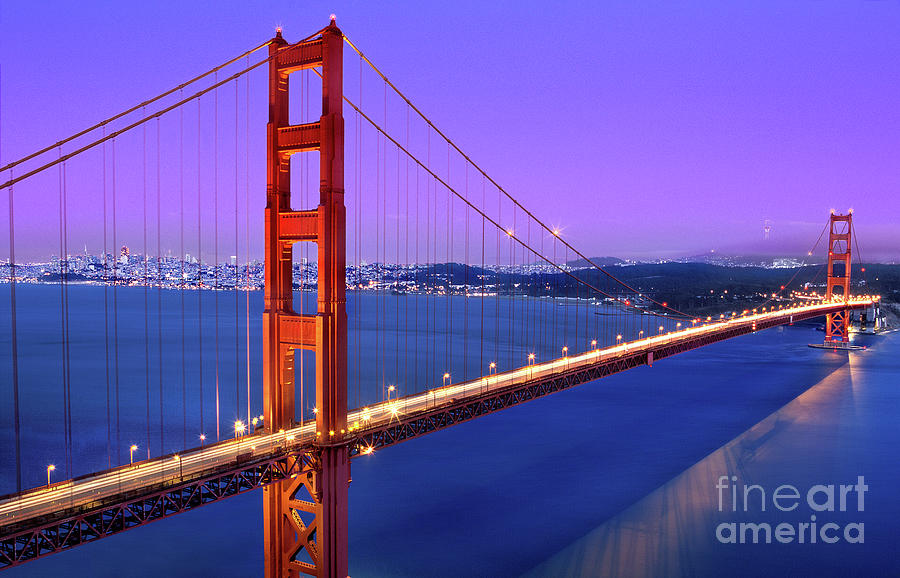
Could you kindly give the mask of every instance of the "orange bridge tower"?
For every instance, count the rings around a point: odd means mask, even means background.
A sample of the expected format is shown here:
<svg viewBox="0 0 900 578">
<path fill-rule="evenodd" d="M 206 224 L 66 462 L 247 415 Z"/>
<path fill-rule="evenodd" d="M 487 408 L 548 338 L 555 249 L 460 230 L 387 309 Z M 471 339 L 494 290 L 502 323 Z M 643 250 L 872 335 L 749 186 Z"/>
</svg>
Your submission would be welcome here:
<svg viewBox="0 0 900 578">
<path fill-rule="evenodd" d="M 847 302 L 849 298 L 851 271 L 852 210 L 845 215 L 839 215 L 832 212 L 830 217 L 827 271 L 826 301 L 841 300 Z M 841 345 L 849 343 L 850 309 L 845 309 L 840 312 L 826 315 L 826 326 L 825 345 Z"/>
<path fill-rule="evenodd" d="M 317 452 L 301 475 L 266 487 L 264 497 L 266 578 L 279 578 L 303 574 L 345 578 L 348 573 L 348 490 L 350 474 L 349 453 L 344 441 L 347 416 L 347 327 L 345 271 L 346 217 L 344 199 L 344 136 L 342 78 L 343 34 L 333 22 L 314 38 L 289 45 L 278 32 L 269 47 L 269 118 L 267 128 L 267 205 L 265 211 L 265 308 L 263 316 L 264 420 L 269 433 L 295 426 L 294 350 L 301 348 L 315 352 Z M 317 243 L 318 277 L 317 313 L 303 316 L 293 312 L 292 245 L 297 242 Z M 322 86 L 322 115 L 316 123 L 289 125 L 289 75 L 294 72 L 321 66 Z M 318 150 L 320 161 L 320 194 L 318 207 L 294 211 L 291 205 L 290 155 Z"/>
</svg>

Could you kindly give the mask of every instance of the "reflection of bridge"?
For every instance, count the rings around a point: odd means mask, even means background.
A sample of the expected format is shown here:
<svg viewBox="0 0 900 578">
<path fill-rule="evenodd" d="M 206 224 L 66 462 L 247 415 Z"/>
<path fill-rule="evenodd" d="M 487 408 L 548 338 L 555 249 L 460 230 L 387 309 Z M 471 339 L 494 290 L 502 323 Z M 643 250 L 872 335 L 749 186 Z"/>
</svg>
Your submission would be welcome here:
<svg viewBox="0 0 900 578">
<path fill-rule="evenodd" d="M 70 333 L 66 279 L 70 259 L 60 259 L 64 419 L 67 480 L 43 487 L 22 490 L 18 397 L 15 404 L 18 492 L 0 501 L 0 566 L 12 566 L 253 489 L 265 486 L 266 575 L 347 576 L 347 491 L 350 459 L 532 399 L 718 341 L 814 317 L 827 316 L 827 342 L 835 348 L 846 342 L 849 310 L 871 306 L 872 298 L 850 298 L 850 216 L 831 215 L 825 300 L 798 305 L 778 298 L 785 286 L 757 308 L 704 321 L 648 296 L 648 291 L 629 286 L 598 266 L 572 271 L 564 262 L 577 250 L 504 191 L 415 108 L 373 65 L 384 88 L 384 114 L 380 125 L 345 96 L 342 51 L 346 39 L 333 23 L 306 40 L 290 45 L 279 34 L 268 43 L 269 57 L 250 66 L 249 57 L 257 48 L 226 64 L 249 58 L 245 69 L 186 98 L 172 105 L 109 134 L 103 122 L 104 136 L 4 184 L 11 191 L 52 166 L 60 167 L 60 255 L 69 255 L 65 164 L 102 144 L 104 257 L 101 266 L 114 300 L 120 267 L 107 257 L 107 143 L 110 139 L 115 196 L 115 138 L 143 126 L 144 328 L 148 460 L 76 477 L 72 475 Z M 264 428 L 240 436 L 251 416 L 250 326 L 247 322 L 247 422 L 235 422 L 235 438 L 166 454 L 163 421 L 163 324 L 157 320 L 160 445 L 151 456 L 151 314 L 162 315 L 161 301 L 154 311 L 148 291 L 161 291 L 166 261 L 161 252 L 161 116 L 196 101 L 199 143 L 202 133 L 201 96 L 234 82 L 234 244 L 226 247 L 239 255 L 238 80 L 265 62 L 269 67 L 269 100 L 263 384 Z M 451 309 L 427 309 L 423 332 L 417 310 L 387 319 L 387 308 L 375 316 L 406 330 L 390 388 L 385 391 L 388 357 L 381 358 L 385 347 L 400 347 L 376 331 L 376 392 L 375 400 L 355 361 L 356 379 L 348 387 L 354 342 L 348 346 L 347 289 L 366 286 L 365 279 L 345 279 L 349 251 L 359 264 L 372 242 L 381 264 L 395 255 L 397 263 L 430 265 L 439 272 L 385 280 L 378 268 L 369 282 L 411 288 L 436 301 L 447 300 L 456 285 L 480 308 L 480 328 L 463 318 L 465 339 L 480 340 L 479 348 L 466 346 L 463 355 L 437 350 L 440 333 L 452 331 Z M 588 304 L 574 313 L 575 344 L 563 333 L 561 350 L 556 324 L 569 324 L 568 309 L 564 322 L 534 325 L 531 300 L 517 298 L 517 289 L 528 280 L 518 268 L 538 262 L 546 263 L 535 286 L 551 295 L 605 297 L 618 303 L 607 325 L 599 326 Z M 294 243 L 316 242 L 318 298 L 315 314 L 294 311 Z M 322 115 L 296 125 L 289 120 L 289 74 L 311 72 L 321 79 Z M 307 202 L 309 166 L 291 164 L 292 154 L 318 150 L 319 203 L 314 210 L 293 210 L 290 191 L 299 184 L 299 202 Z M 494 341 L 492 360 L 499 359 L 501 329 L 509 347 L 561 351 L 563 356 L 546 362 L 508 354 L 505 365 L 515 369 L 495 373 L 497 362 L 485 363 L 485 339 Z M 109 464 L 122 460 L 119 436 L 112 440 L 112 422 L 118 433 L 118 356 L 112 382 L 110 353 L 106 353 Z M 156 118 L 156 140 L 156 219 L 148 221 L 157 256 L 148 245 L 147 122 Z M 219 267 L 219 219 L 215 220 L 213 268 L 198 268 L 197 286 L 218 286 L 220 274 L 240 278 L 240 267 Z M 315 353 L 315 420 L 303 419 L 304 364 L 301 351 L 307 349 Z M 426 358 L 426 382 L 441 374 L 446 385 L 430 389 L 419 383 L 403 383 L 407 355 Z M 217 439 L 225 394 L 220 389 L 219 294 L 215 294 L 215 411 Z M 399 94 L 406 116 L 404 137 L 390 135 L 387 87 Z M 13 345 L 17 345 L 14 211 L 10 211 L 10 276 Z M 197 255 L 202 258 L 202 150 L 197 144 Z M 487 307 L 508 307 L 506 326 L 485 327 L 485 294 L 498 294 Z M 488 374 L 447 384 L 455 362 L 466 376 L 471 358 Z M 431 159 L 432 138 L 446 145 L 447 167 L 436 168 Z M 204 431 L 203 344 L 199 344 L 200 432 Z M 351 228 L 345 208 L 345 179 L 356 183 Z M 363 195 L 367 169 L 375 168 L 374 200 L 368 206 Z M 424 138 L 410 136 L 410 111 L 425 120 Z M 107 352 L 112 341 L 117 356 L 118 321 L 105 321 Z M 363 127 L 372 127 L 376 145 L 374 157 L 367 160 Z M 353 168 L 344 167 L 345 133 L 352 133 Z M 180 256 L 184 254 L 184 169 L 182 165 Z M 438 260 L 463 263 L 460 274 L 434 267 Z M 345 131 L 343 113 L 348 106 L 356 122 L 353 131 Z M 116 248 L 116 199 L 112 198 L 112 248 Z M 406 223 L 388 224 L 387 215 L 406 211 Z M 19 396 L 18 354 L 13 352 L 14 389 Z M 180 363 L 185 366 L 190 345 L 182 335 Z M 233 399 L 235 416 L 243 414 L 239 386 Z M 111 416 L 110 383 L 115 384 L 115 421 Z M 363 221 L 363 210 L 374 209 L 375 225 Z M 218 127 L 211 148 L 218 168 Z M 236 318 L 233 353 L 238 353 L 240 335 Z M 470 170 L 482 185 L 469 191 Z M 488 202 L 485 190 L 489 181 L 497 200 Z M 317 97 L 303 94 L 301 110 Z M 143 104 L 147 107 L 174 93 L 170 92 Z M 291 168 L 300 169 L 300 180 L 291 180 Z M 187 285 L 183 260 L 178 280 Z M 104 313 L 119 312 L 104 301 Z M 348 398 L 360 404 L 348 412 Z M 182 333 L 186 325 L 182 292 Z M 426 197 L 424 216 L 418 198 Z M 249 240 L 246 278 L 249 290 Z M 221 202 L 214 196 L 216 216 Z M 652 303 L 639 309 L 635 301 Z"/>
</svg>

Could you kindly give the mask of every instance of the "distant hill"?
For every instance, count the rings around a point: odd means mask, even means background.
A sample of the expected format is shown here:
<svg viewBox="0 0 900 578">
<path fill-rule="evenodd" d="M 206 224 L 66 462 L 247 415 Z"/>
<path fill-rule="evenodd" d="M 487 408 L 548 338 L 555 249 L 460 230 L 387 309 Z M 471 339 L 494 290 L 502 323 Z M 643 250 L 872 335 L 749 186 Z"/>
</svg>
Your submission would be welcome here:
<svg viewBox="0 0 900 578">
<path fill-rule="evenodd" d="M 608 256 L 606 257 L 589 257 L 590 261 L 595 265 L 603 267 L 626 264 L 626 261 L 615 257 Z M 593 265 L 584 259 L 580 259 L 568 262 L 567 261 L 567 266 L 574 268 L 583 268 L 592 266 Z"/>
<path fill-rule="evenodd" d="M 605 266 L 606 271 L 644 294 L 651 295 L 658 301 L 664 301 L 683 311 L 742 309 L 749 305 L 762 302 L 782 285 L 789 285 L 792 289 L 801 288 L 804 283 L 810 283 L 820 291 L 824 291 L 824 265 L 795 268 L 731 267 L 700 263 L 681 263 L 669 262 L 656 264 L 649 263 Z M 858 283 L 867 280 L 870 292 L 881 294 L 887 302 L 900 302 L 900 265 L 854 264 L 852 273 L 853 293 L 866 291 L 866 287 Z M 552 294 L 559 296 L 572 296 L 591 297 L 596 294 L 587 286 L 580 284 L 569 275 L 561 273 L 547 273 L 536 279 L 520 279 L 525 285 L 518 290 L 536 295 L 547 294 L 546 286 L 552 287 Z M 577 278 L 590 285 L 612 293 L 619 293 L 623 289 L 599 271 L 586 268 L 573 273 Z M 505 282 L 508 276 L 500 275 L 500 281 Z"/>
</svg>

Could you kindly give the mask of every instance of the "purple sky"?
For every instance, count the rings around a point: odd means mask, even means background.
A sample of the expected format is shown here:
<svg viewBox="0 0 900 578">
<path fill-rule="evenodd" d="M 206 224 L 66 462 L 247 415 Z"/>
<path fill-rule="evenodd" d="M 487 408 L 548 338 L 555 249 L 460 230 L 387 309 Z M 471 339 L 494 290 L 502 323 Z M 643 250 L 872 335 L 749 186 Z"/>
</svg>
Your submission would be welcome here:
<svg viewBox="0 0 900 578">
<path fill-rule="evenodd" d="M 91 3 L 6 1 L 0 8 L 0 62 L 2 66 L 0 155 L 4 164 L 166 89 L 270 37 L 277 23 L 293 41 L 321 27 L 333 11 L 341 27 L 443 130 L 513 194 L 588 254 L 637 257 L 690 255 L 715 249 L 725 253 L 803 253 L 812 245 L 832 207 L 841 211 L 853 206 L 864 257 L 900 260 L 900 171 L 896 170 L 900 129 L 900 2 L 783 2 L 644 4 L 635 3 L 459 2 L 266 2 L 125 2 Z M 73 208 L 70 238 L 77 242 L 80 213 Z M 762 239 L 765 219 L 773 225 L 769 241 Z M 72 167 L 73 193 L 77 197 L 78 167 Z M 52 202 L 47 211 L 55 220 L 57 208 Z M 0 214 L 6 231 L 6 206 Z M 55 172 L 46 184 L 55 187 Z"/>
</svg>

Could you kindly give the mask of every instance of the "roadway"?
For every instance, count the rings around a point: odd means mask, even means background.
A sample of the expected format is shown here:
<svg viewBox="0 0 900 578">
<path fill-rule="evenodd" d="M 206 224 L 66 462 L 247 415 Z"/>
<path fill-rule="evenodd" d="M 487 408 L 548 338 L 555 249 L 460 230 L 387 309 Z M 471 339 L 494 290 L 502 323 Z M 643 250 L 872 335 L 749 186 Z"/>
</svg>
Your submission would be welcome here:
<svg viewBox="0 0 900 578">
<path fill-rule="evenodd" d="M 17 526 L 30 519 L 45 519 L 61 511 L 76 508 L 87 508 L 126 493 L 132 494 L 146 488 L 197 478 L 209 472 L 259 456 L 312 448 L 316 441 L 337 440 L 342 436 L 315 431 L 315 422 L 311 420 L 290 429 L 274 433 L 257 432 L 183 452 L 137 462 L 101 472 L 32 489 L 0 498 L 0 527 Z M 680 330 L 519 368 L 386 401 L 348 412 L 349 437 L 353 440 L 358 435 L 438 408 L 443 405 L 518 386 L 621 357 L 649 351 L 678 342 L 741 326 L 754 329 L 759 322 L 784 324 L 793 322 L 795 316 L 806 318 L 840 310 L 845 304 L 816 304 L 748 315 L 695 325 Z M 856 299 L 847 304 L 853 309 L 871 304 L 869 299 Z M 372 448 L 362 447 L 359 454 L 371 453 Z"/>
</svg>

